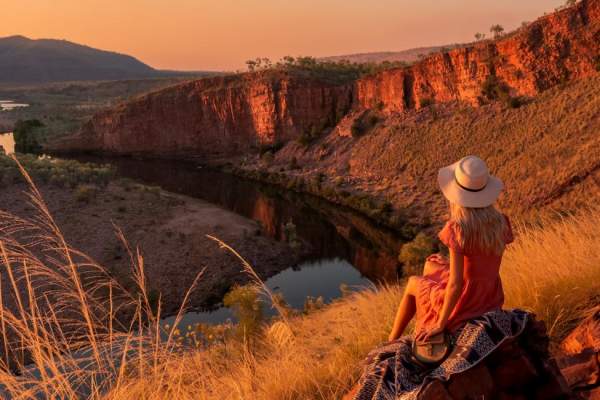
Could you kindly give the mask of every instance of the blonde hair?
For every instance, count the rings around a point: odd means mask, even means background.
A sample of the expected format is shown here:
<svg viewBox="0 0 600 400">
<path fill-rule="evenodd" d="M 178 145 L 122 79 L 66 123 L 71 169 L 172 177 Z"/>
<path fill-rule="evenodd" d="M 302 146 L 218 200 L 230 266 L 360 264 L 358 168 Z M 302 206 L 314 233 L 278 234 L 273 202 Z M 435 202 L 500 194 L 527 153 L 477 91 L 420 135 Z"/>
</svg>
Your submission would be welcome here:
<svg viewBox="0 0 600 400">
<path fill-rule="evenodd" d="M 476 249 L 487 254 L 501 255 L 504 250 L 506 244 L 505 239 L 505 233 L 507 229 L 507 222 L 505 216 L 501 213 L 492 205 L 481 208 L 470 208 L 450 203 L 450 212 L 451 220 L 457 224 L 457 239 L 462 248 L 467 249 Z"/>
</svg>

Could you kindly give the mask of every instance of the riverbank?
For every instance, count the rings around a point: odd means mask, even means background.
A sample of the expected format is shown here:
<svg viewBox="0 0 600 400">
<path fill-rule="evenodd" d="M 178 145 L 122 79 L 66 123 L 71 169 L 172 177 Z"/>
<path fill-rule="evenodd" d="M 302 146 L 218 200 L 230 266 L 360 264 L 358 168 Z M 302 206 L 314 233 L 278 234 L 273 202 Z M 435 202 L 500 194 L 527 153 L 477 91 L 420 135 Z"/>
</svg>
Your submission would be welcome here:
<svg viewBox="0 0 600 400">
<path fill-rule="evenodd" d="M 96 262 L 107 267 L 110 273 L 126 287 L 131 287 L 131 261 L 125 248 L 116 234 L 115 229 L 120 229 L 134 251 L 138 247 L 144 259 L 146 277 L 152 297 L 162 296 L 163 314 L 168 315 L 177 311 L 186 292 L 200 271 L 204 272 L 190 300 L 193 309 L 205 309 L 220 303 L 223 296 L 234 283 L 246 283 L 249 278 L 242 270 L 239 260 L 219 247 L 217 243 L 207 238 L 208 234 L 216 236 L 234 248 L 254 266 L 262 280 L 299 263 L 306 248 L 293 248 L 285 242 L 268 238 L 261 224 L 201 200 L 166 192 L 157 187 L 150 187 L 127 180 L 114 178 L 106 184 L 81 184 L 71 187 L 54 183 L 40 183 L 39 188 L 49 208 L 70 245 L 92 257 Z M 34 217 L 37 211 L 28 203 L 25 193 L 27 186 L 23 183 L 7 183 L 5 178 L 0 195 L 0 209 L 26 219 Z"/>
</svg>

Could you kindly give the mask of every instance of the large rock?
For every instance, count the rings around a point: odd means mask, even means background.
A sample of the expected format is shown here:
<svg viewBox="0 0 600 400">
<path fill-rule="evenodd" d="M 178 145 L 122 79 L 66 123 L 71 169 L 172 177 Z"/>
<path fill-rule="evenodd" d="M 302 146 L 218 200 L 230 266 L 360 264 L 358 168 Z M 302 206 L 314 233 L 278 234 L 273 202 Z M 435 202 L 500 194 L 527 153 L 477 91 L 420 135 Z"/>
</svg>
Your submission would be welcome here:
<svg viewBox="0 0 600 400">
<path fill-rule="evenodd" d="M 561 344 L 560 348 L 561 354 L 557 359 L 558 363 L 565 378 L 571 388 L 578 397 L 582 399 L 600 399 L 600 307 L 598 307 L 595 313 L 581 323 Z"/>
<path fill-rule="evenodd" d="M 549 343 L 544 324 L 533 319 L 528 324 L 522 335 L 517 338 L 506 341 L 488 357 L 475 367 L 460 374 L 455 375 L 447 382 L 434 381 L 424 388 L 419 396 L 419 400 L 436 400 L 445 399 L 449 400 L 502 399 L 565 399 L 570 398 L 571 392 L 556 363 L 551 357 L 548 349 Z"/>
</svg>

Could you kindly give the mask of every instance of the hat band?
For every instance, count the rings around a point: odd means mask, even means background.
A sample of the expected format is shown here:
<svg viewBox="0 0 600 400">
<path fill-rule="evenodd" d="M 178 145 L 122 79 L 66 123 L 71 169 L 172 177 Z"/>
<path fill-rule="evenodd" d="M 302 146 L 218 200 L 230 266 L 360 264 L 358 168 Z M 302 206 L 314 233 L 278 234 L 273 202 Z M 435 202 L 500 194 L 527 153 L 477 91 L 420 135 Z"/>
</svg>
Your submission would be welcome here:
<svg viewBox="0 0 600 400">
<path fill-rule="evenodd" d="M 478 189 L 473 189 L 463 186 L 458 180 L 455 175 L 454 179 L 457 185 L 461 188 L 467 191 L 472 192 L 479 192 L 485 189 L 487 185 L 487 183 L 482 187 Z"/>
</svg>

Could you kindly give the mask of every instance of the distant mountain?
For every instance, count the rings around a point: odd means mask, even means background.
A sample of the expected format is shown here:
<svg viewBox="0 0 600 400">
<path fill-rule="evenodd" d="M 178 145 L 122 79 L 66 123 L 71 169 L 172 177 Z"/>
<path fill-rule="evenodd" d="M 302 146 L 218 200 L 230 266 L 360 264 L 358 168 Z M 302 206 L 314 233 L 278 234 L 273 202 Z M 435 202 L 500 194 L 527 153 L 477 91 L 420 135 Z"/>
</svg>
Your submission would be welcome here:
<svg viewBox="0 0 600 400">
<path fill-rule="evenodd" d="M 131 56 L 107 51 L 100 50 L 63 40 L 44 39 L 34 40 L 21 36 L 13 36 L 0 39 L 0 83 L 41 83 L 67 81 L 135 79 L 193 74 L 199 73 L 192 73 L 156 70 Z"/>
<path fill-rule="evenodd" d="M 320 58 L 323 60 L 336 61 L 348 60 L 346 61 L 361 63 L 371 62 L 378 63 L 385 61 L 395 62 L 400 61 L 410 63 L 418 61 L 420 57 L 446 49 L 452 49 L 457 47 L 460 45 L 447 45 L 445 46 L 437 46 L 414 48 L 401 51 L 377 52 L 362 53 L 324 57 Z"/>
</svg>

